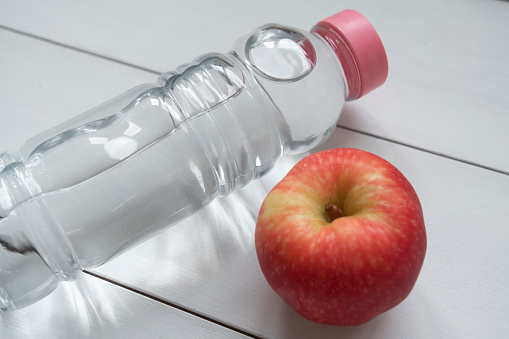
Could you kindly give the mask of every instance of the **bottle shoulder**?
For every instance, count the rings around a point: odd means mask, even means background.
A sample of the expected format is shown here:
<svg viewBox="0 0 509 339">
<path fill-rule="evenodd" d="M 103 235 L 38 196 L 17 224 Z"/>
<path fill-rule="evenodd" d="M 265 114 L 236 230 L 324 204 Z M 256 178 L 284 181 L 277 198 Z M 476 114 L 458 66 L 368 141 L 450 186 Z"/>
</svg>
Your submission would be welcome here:
<svg viewBox="0 0 509 339">
<path fill-rule="evenodd" d="M 233 46 L 233 53 L 247 65 L 256 80 L 271 99 L 280 112 L 288 128 L 289 136 L 285 146 L 285 152 L 296 153 L 308 151 L 323 141 L 330 133 L 331 126 L 335 126 L 345 101 L 346 87 L 342 66 L 329 46 L 320 37 L 308 32 L 290 27 L 276 24 L 269 24 L 258 28 L 238 39 Z"/>
</svg>

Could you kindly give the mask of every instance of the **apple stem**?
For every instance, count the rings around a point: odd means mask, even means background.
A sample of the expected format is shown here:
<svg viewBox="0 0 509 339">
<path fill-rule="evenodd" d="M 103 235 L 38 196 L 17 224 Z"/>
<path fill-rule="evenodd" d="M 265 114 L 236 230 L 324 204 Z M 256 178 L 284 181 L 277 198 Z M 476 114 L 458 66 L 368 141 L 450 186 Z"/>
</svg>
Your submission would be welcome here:
<svg viewBox="0 0 509 339">
<path fill-rule="evenodd" d="M 329 222 L 331 222 L 336 219 L 342 216 L 342 212 L 336 205 L 329 203 L 328 202 L 325 206 L 325 212 L 327 216 Z"/>
</svg>

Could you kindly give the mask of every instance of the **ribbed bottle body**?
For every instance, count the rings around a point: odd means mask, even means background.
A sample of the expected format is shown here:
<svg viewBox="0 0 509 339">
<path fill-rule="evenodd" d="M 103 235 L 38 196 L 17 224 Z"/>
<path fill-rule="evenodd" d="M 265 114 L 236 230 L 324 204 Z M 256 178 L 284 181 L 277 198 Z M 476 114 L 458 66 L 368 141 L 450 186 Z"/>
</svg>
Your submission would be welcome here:
<svg viewBox="0 0 509 339">
<path fill-rule="evenodd" d="M 230 55 L 208 54 L 172 72 L 161 75 L 158 84 L 143 85 L 119 98 L 32 139 L 22 149 L 24 162 L 13 164 L 28 170 L 37 186 L 36 194 L 27 195 L 10 204 L 14 212 L 19 205 L 30 205 L 41 201 L 67 237 L 81 267 L 97 266 L 172 224 L 192 214 L 219 195 L 224 196 L 269 170 L 282 152 L 276 110 L 247 72 L 244 65 Z M 0 219 L 0 229 L 7 229 L 10 223 L 18 223 L 19 213 L 4 212 L 4 218 Z"/>
<path fill-rule="evenodd" d="M 207 54 L 159 77 L 157 83 L 141 85 L 116 98 L 31 139 L 16 153 L 0 154 L 0 249 L 4 255 L 0 256 L 0 308 L 16 309 L 35 301 L 52 292 L 58 280 L 72 280 L 79 269 L 98 266 L 195 212 L 219 196 L 225 196 L 268 172 L 283 153 L 300 153 L 308 151 L 326 139 L 334 128 L 344 102 L 345 88 L 341 65 L 332 57 L 325 42 L 312 34 L 277 25 L 268 25 L 260 28 L 238 41 L 232 52 L 224 54 Z"/>
</svg>

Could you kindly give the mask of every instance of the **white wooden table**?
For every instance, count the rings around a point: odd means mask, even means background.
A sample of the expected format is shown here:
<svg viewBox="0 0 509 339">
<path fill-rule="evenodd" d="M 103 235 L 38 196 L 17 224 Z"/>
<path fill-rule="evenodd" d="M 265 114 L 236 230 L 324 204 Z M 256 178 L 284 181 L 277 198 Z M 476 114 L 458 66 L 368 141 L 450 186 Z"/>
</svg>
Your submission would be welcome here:
<svg viewBox="0 0 509 339">
<path fill-rule="evenodd" d="M 267 285 L 257 264 L 253 237 L 257 213 L 266 194 L 301 157 L 285 157 L 266 177 L 221 200 L 217 200 L 197 214 L 99 268 L 83 273 L 76 283 L 63 283 L 51 296 L 23 310 L 0 315 L 0 338 L 213 338 L 246 337 L 290 338 L 509 338 L 509 2 L 490 0 L 427 0 L 405 1 L 389 0 L 241 1 L 225 0 L 169 1 L 7 1 L 0 1 L 0 150 L 19 148 L 25 140 L 136 85 L 154 80 L 159 72 L 171 70 L 205 52 L 227 51 L 238 36 L 264 23 L 275 22 L 306 28 L 341 9 L 352 8 L 362 13 L 374 24 L 386 47 L 390 68 L 388 81 L 381 88 L 358 101 L 347 104 L 332 138 L 319 149 L 346 147 L 361 148 L 386 158 L 404 173 L 416 189 L 424 209 L 428 239 L 428 251 L 421 274 L 411 295 L 399 306 L 364 325 L 352 329 L 314 324 L 292 312 Z"/>
</svg>

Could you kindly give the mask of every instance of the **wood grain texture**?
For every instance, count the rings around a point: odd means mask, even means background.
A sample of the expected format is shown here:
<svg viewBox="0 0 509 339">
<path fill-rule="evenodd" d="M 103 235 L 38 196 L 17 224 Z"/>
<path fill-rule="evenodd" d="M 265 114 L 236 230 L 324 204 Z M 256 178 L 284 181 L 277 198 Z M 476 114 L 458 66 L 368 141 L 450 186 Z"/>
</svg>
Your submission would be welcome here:
<svg viewBox="0 0 509 339">
<path fill-rule="evenodd" d="M 195 338 L 247 338 L 247 336 L 176 309 L 83 273 L 74 283 L 62 283 L 52 295 L 28 308 L 14 312 L 0 314 L 0 337 L 5 339 L 54 338 Z"/>
<path fill-rule="evenodd" d="M 506 244 L 509 234 L 507 223 L 509 216 L 509 176 L 355 133 L 339 128 L 330 140 L 320 149 L 339 147 L 353 147 L 363 149 L 383 157 L 400 169 L 413 185 L 421 199 L 427 227 L 428 249 L 424 265 L 414 290 L 402 304 L 365 325 L 357 328 L 338 328 L 311 323 L 292 312 L 273 292 L 265 281 L 258 265 L 254 248 L 254 229 L 258 210 L 265 196 L 299 158 L 286 158 L 266 177 L 223 199 L 219 199 L 199 213 L 94 271 L 99 274 L 174 303 L 185 306 L 225 323 L 237 326 L 253 334 L 273 338 L 307 338 L 315 336 L 322 338 L 364 338 L 374 335 L 387 338 L 484 337 L 509 335 L 509 281 L 509 249 Z"/>
<path fill-rule="evenodd" d="M 505 62 L 509 51 L 509 40 L 505 38 L 506 19 L 509 15 L 509 2 L 489 0 L 474 0 L 416 1 L 409 3 L 393 0 L 384 1 L 368 0 L 345 0 L 340 3 L 332 0 L 277 2 L 266 0 L 251 2 L 237 2 L 229 0 L 187 2 L 154 0 L 124 2 L 120 1 L 75 3 L 54 0 L 42 2 L 33 1 L 11 1 L 3 5 L 0 14 L 0 24 L 161 72 L 171 69 L 204 53 L 214 51 L 227 51 L 239 35 L 265 23 L 274 22 L 292 25 L 304 29 L 310 28 L 319 20 L 345 8 L 352 8 L 364 14 L 374 25 L 382 38 L 389 57 L 389 78 L 384 86 L 354 104 L 348 105 L 339 123 L 343 126 L 501 171 L 509 174 L 509 138 L 505 127 L 509 125 L 509 99 L 506 93 L 509 86 L 509 63 Z"/>
</svg>

